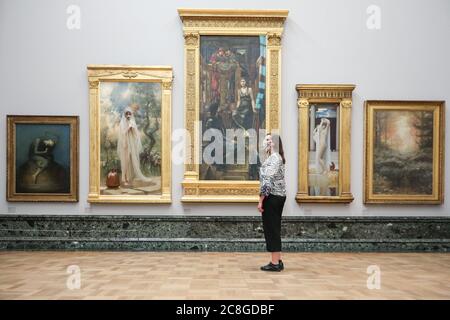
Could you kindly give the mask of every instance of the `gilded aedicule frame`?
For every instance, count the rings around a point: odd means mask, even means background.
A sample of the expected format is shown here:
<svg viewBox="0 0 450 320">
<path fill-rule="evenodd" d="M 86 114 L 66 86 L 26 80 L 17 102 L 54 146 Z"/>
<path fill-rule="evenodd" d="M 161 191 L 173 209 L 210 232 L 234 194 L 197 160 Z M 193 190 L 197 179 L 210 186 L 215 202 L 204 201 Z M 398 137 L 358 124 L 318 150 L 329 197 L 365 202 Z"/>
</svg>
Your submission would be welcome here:
<svg viewBox="0 0 450 320">
<path fill-rule="evenodd" d="M 172 67 L 168 66 L 145 66 L 123 65 L 90 65 L 87 67 L 88 73 L 89 86 L 90 122 L 90 160 L 89 189 L 88 202 L 93 203 L 171 203 L 171 114 L 173 74 Z M 104 82 L 157 83 L 161 84 L 160 88 L 161 92 L 161 108 L 160 129 L 161 140 L 160 179 L 161 192 L 157 194 L 134 195 L 130 194 L 123 195 L 119 194 L 101 194 L 100 189 L 100 116 L 100 84 Z"/>
<path fill-rule="evenodd" d="M 349 203 L 353 201 L 353 197 L 350 186 L 350 160 L 351 126 L 352 92 L 356 85 L 348 84 L 298 84 L 296 88 L 298 95 L 297 103 L 298 111 L 298 188 L 295 200 L 299 203 Z M 338 105 L 340 118 L 337 129 L 339 134 L 339 154 L 338 191 L 336 195 L 310 195 L 308 183 L 309 175 L 309 153 L 310 131 L 310 104 L 332 103 Z"/>
<path fill-rule="evenodd" d="M 288 10 L 255 10 L 221 9 L 177 9 L 183 24 L 185 64 L 185 128 L 190 134 L 193 143 L 187 142 L 188 153 L 189 157 L 185 166 L 182 202 L 257 202 L 259 193 L 259 182 L 252 180 L 241 181 L 235 180 L 200 180 L 198 158 L 200 147 L 199 142 L 200 78 L 200 44 L 202 36 L 266 36 L 266 61 L 265 124 L 266 130 L 280 130 L 281 94 L 281 40 L 285 20 L 288 14 Z"/>
<path fill-rule="evenodd" d="M 367 100 L 365 104 L 364 181 L 364 204 L 430 204 L 438 205 L 444 202 L 444 188 L 445 178 L 444 167 L 445 141 L 445 101 L 413 101 Z M 383 192 L 375 190 L 376 173 L 374 169 L 375 165 L 382 168 L 384 175 L 389 174 L 390 163 L 395 163 L 395 170 L 400 170 L 401 174 L 394 179 L 407 182 L 408 188 L 398 186 L 391 192 Z M 375 160 L 377 140 L 382 146 L 382 139 L 390 145 L 399 137 L 397 130 L 401 130 L 400 143 L 390 149 L 383 149 L 395 151 L 385 151 L 390 157 L 389 162 L 383 163 L 384 155 L 379 150 L 377 163 Z M 382 127 L 378 122 L 378 131 L 376 125 L 376 119 L 391 122 L 396 119 L 395 126 L 391 125 L 387 128 Z M 420 182 L 426 171 L 428 167 L 432 168 L 429 174 L 431 178 L 430 183 Z M 417 145 L 414 151 L 407 149 L 410 144 Z M 416 186 L 426 187 L 427 192 L 419 191 Z M 396 132 L 394 138 L 387 134 L 392 131 Z M 419 182 L 410 181 L 407 179 L 415 179 Z M 405 119 L 413 118 L 409 123 Z M 377 188 L 380 189 L 380 184 L 376 183 Z M 400 128 L 394 131 L 391 127 Z M 384 117 L 389 113 L 389 117 Z"/>
</svg>

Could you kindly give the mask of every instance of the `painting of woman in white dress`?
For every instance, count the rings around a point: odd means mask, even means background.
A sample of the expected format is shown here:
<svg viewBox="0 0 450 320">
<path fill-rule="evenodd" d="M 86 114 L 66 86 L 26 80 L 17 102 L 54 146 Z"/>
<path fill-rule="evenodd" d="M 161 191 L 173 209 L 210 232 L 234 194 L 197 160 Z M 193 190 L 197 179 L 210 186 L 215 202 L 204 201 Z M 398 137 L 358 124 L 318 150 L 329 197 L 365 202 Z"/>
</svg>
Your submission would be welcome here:
<svg viewBox="0 0 450 320">
<path fill-rule="evenodd" d="M 338 194 L 339 146 L 338 140 L 339 138 L 338 132 L 339 110 L 337 104 L 312 104 L 310 108 L 310 140 L 309 173 L 308 177 L 309 189 L 309 194 L 315 196 L 334 196 Z"/>
<path fill-rule="evenodd" d="M 141 82 L 106 82 L 101 84 L 100 89 L 101 121 L 100 120 L 101 131 L 100 155 L 101 161 L 101 194 L 110 195 L 138 195 L 161 194 L 161 134 L 160 130 L 161 116 L 161 83 Z"/>
<path fill-rule="evenodd" d="M 119 127 L 118 141 L 117 152 L 120 160 L 121 168 L 121 175 L 124 186 L 128 186 L 133 183 L 134 180 L 147 181 L 151 181 L 151 178 L 144 176 L 141 170 L 140 155 L 143 151 L 140 133 L 133 114 L 133 110 L 129 107 L 126 107 L 121 119 Z"/>
</svg>

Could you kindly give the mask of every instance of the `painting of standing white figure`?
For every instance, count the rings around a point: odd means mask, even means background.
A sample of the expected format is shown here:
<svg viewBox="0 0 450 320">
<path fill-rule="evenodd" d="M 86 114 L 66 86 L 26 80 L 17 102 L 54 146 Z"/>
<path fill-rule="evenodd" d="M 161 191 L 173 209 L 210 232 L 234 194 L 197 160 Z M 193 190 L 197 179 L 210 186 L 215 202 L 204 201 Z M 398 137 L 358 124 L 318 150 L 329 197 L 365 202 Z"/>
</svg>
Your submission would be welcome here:
<svg viewBox="0 0 450 320">
<path fill-rule="evenodd" d="M 160 131 L 161 111 L 161 84 L 149 82 L 105 82 L 100 84 L 101 132 L 101 150 L 100 154 L 101 164 L 101 182 L 100 193 L 106 195 L 130 194 L 135 195 L 157 194 L 161 193 L 161 135 Z M 118 172 L 118 181 L 113 182 L 111 172 Z"/>
<path fill-rule="evenodd" d="M 339 104 L 318 104 L 310 104 L 310 112 L 309 167 L 308 181 L 309 187 L 309 195 L 314 196 L 334 196 L 338 194 L 339 168 L 339 136 L 338 132 L 339 124 Z"/>
</svg>

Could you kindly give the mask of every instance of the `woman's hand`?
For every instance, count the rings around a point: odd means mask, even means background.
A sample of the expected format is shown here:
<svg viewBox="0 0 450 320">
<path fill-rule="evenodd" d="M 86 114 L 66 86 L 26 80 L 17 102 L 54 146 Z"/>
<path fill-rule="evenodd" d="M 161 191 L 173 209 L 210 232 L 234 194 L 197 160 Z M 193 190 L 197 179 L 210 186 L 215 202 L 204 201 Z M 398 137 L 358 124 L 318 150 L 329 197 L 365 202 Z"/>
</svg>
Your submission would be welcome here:
<svg viewBox="0 0 450 320">
<path fill-rule="evenodd" d="M 264 209 L 263 207 L 263 203 L 265 196 L 261 195 L 259 201 L 259 202 L 257 207 L 259 212 L 262 213 L 263 213 Z"/>
<path fill-rule="evenodd" d="M 261 213 L 263 213 L 264 209 L 263 208 L 263 204 L 261 200 L 258 204 L 258 211 Z"/>
<path fill-rule="evenodd" d="M 264 211 L 263 203 L 265 198 L 267 197 L 261 194 L 259 197 L 258 210 L 261 213 L 265 212 Z"/>
</svg>

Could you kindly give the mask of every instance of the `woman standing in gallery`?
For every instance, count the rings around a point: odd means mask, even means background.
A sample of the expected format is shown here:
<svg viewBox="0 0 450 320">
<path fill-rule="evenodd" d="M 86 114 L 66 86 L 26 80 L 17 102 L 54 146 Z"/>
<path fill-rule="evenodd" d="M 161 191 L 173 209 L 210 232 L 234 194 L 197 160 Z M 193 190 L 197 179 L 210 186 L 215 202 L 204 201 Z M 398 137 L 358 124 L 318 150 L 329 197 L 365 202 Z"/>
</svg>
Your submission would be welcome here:
<svg viewBox="0 0 450 320">
<path fill-rule="evenodd" d="M 264 151 L 269 155 L 260 168 L 260 198 L 258 208 L 262 215 L 263 225 L 267 251 L 271 253 L 271 262 L 260 269 L 263 271 L 282 271 L 284 267 L 281 257 L 281 218 L 284 205 L 286 199 L 285 176 L 285 160 L 283 147 L 281 139 L 278 135 L 267 134 L 263 143 Z"/>
</svg>

